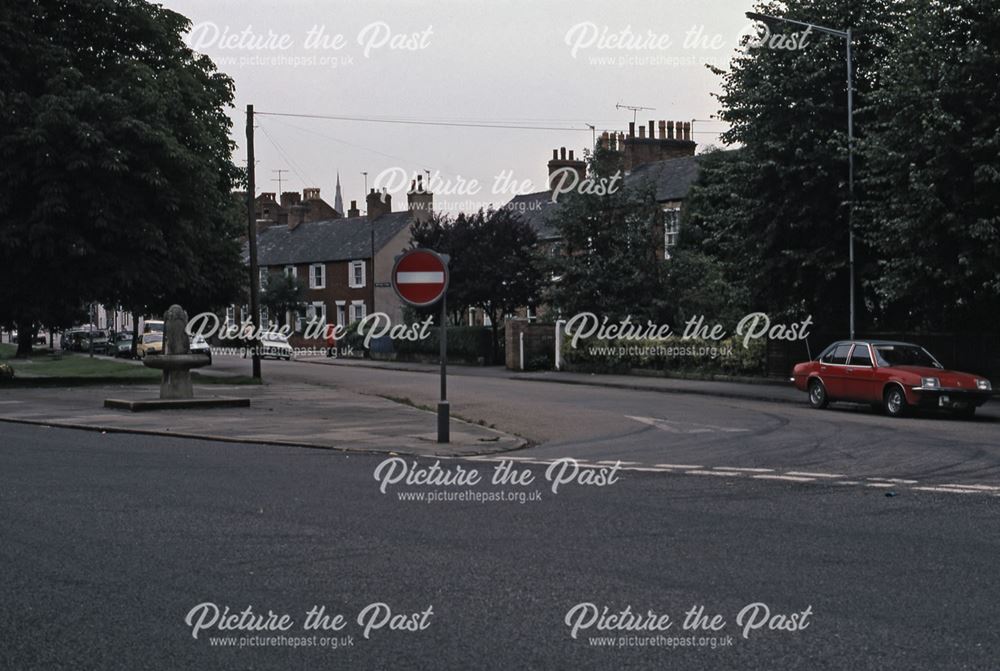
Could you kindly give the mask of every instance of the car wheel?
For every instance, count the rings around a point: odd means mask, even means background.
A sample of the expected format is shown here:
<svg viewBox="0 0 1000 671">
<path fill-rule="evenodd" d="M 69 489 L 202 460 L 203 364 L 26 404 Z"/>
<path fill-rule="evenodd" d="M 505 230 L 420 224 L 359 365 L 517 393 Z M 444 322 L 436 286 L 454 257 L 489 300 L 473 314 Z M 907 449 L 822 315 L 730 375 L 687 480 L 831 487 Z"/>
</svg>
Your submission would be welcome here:
<svg viewBox="0 0 1000 671">
<path fill-rule="evenodd" d="M 906 415 L 908 408 L 906 398 L 902 388 L 897 385 L 892 385 L 884 392 L 883 406 L 886 414 L 891 417 L 900 417 Z"/>
<path fill-rule="evenodd" d="M 827 407 L 829 401 L 825 387 L 821 381 L 814 379 L 809 384 L 808 391 L 810 404 L 813 408 L 820 409 Z"/>
</svg>

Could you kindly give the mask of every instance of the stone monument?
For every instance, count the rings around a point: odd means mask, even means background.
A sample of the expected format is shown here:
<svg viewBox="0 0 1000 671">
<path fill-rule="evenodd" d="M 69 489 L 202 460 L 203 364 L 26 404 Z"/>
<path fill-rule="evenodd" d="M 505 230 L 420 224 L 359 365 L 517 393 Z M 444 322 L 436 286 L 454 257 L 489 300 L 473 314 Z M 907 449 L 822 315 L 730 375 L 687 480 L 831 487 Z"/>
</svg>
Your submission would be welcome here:
<svg viewBox="0 0 1000 671">
<path fill-rule="evenodd" d="M 246 407 L 250 405 L 250 398 L 194 398 L 190 369 L 211 365 L 211 359 L 207 353 L 192 354 L 190 350 L 190 338 L 186 330 L 188 315 L 182 307 L 174 304 L 164 313 L 163 354 L 146 356 L 142 363 L 149 368 L 162 370 L 159 400 L 133 400 L 105 399 L 105 407 L 127 409 L 132 411 L 166 409 L 236 407 Z"/>
</svg>

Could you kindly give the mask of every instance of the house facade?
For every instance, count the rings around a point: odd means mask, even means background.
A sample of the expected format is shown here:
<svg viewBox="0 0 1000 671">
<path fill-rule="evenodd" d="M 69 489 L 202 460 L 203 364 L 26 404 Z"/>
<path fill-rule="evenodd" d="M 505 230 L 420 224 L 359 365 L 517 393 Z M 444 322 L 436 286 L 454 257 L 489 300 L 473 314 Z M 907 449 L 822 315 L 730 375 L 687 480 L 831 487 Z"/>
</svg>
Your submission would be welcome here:
<svg viewBox="0 0 1000 671">
<path fill-rule="evenodd" d="M 305 339 L 305 332 L 310 319 L 324 320 L 328 324 L 346 327 L 374 312 L 387 313 L 394 323 L 403 321 L 403 307 L 391 286 L 391 273 L 395 258 L 410 246 L 412 224 L 420 218 L 431 216 L 434 196 L 415 181 L 410 191 L 407 210 L 392 212 L 392 195 L 372 189 L 366 198 L 367 212 L 361 216 L 354 200 L 348 212 L 349 216 L 310 220 L 289 215 L 281 224 L 277 218 L 257 221 L 257 249 L 260 287 L 263 295 L 273 278 L 282 274 L 298 278 L 304 286 L 303 306 L 293 314 L 271 315 L 263 307 L 259 322 L 270 325 L 287 324 L 293 328 L 292 346 L 323 346 L 322 338 Z M 228 323 L 240 323 L 249 318 L 249 307 L 232 305 L 227 310 L 225 318 Z"/>
</svg>

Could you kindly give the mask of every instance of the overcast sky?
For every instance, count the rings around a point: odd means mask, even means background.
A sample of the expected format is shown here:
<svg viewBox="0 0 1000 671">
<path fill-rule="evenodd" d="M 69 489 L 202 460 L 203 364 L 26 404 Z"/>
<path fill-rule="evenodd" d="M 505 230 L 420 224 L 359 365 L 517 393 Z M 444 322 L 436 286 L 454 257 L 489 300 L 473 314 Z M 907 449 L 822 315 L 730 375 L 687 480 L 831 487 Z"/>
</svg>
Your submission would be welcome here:
<svg viewBox="0 0 1000 671">
<path fill-rule="evenodd" d="M 372 187 L 382 171 L 414 173 L 431 170 L 439 185 L 436 205 L 465 209 L 462 204 L 502 204 L 511 198 L 494 187 L 501 174 L 511 176 L 506 188 L 536 191 L 546 188 L 546 165 L 553 149 L 564 146 L 579 152 L 591 145 L 590 123 L 599 129 L 626 129 L 633 112 L 616 109 L 616 103 L 656 108 L 638 112 L 638 120 L 706 120 L 718 110 L 719 79 L 704 66 L 709 62 L 726 66 L 749 22 L 744 16 L 752 0 L 628 0 L 621 2 L 578 0 L 315 0 L 165 0 L 164 5 L 189 17 L 196 27 L 188 37 L 190 45 L 212 57 L 236 82 L 236 109 L 232 112 L 238 161 L 245 161 L 244 108 L 251 102 L 257 111 L 404 120 L 550 127 L 546 130 L 456 127 L 266 116 L 259 116 L 256 139 L 257 191 L 279 191 L 274 170 L 285 168 L 283 190 L 317 186 L 332 205 L 336 172 L 340 171 L 346 208 L 354 198 L 364 210 L 364 170 Z M 720 122 L 695 121 L 694 128 L 700 151 L 717 140 Z M 393 209 L 405 208 L 405 193 L 393 197 Z"/>
</svg>

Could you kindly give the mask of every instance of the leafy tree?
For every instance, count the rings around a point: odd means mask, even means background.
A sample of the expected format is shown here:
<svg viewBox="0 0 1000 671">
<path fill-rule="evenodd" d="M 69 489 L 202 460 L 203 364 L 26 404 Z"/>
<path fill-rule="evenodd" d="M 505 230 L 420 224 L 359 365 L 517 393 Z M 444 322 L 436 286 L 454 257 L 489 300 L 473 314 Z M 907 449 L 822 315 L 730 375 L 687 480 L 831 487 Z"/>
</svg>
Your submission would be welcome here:
<svg viewBox="0 0 1000 671">
<path fill-rule="evenodd" d="M 882 63 L 883 87 L 872 96 L 871 107 L 878 119 L 863 148 L 869 168 L 866 180 L 867 201 L 862 226 L 863 237 L 876 255 L 878 272 L 868 278 L 879 323 L 890 328 L 997 331 L 1000 326 L 1000 79 L 1000 3 L 996 0 L 950 0 L 946 2 L 906 1 L 908 16 L 899 45 Z"/>
<path fill-rule="evenodd" d="M 845 43 L 842 39 L 812 31 L 800 49 L 748 48 L 733 59 L 729 71 L 714 70 L 722 79 L 719 118 L 731 124 L 722 141 L 741 147 L 703 162 L 703 175 L 687 201 L 684 225 L 693 226 L 698 234 L 688 239 L 694 247 L 722 262 L 725 276 L 747 292 L 749 306 L 775 314 L 811 313 L 820 326 L 848 325 L 848 189 Z M 789 0 L 785 2 L 759 2 L 756 11 L 838 29 L 852 28 L 854 35 L 855 133 L 862 137 L 869 131 L 870 113 L 866 111 L 882 74 L 881 63 L 889 56 L 900 21 L 898 0 L 850 1 Z M 769 28 L 772 34 L 802 30 L 794 26 L 777 23 Z M 863 275 L 867 267 L 862 247 L 858 246 L 858 275 Z"/>
<path fill-rule="evenodd" d="M 653 185 L 645 181 L 635 185 L 622 185 L 619 180 L 614 188 L 603 194 L 575 192 L 561 196 L 560 205 L 549 217 L 562 239 L 562 253 L 552 258 L 552 269 L 556 279 L 550 291 L 550 299 L 554 307 L 564 315 L 591 312 L 615 320 L 631 314 L 636 319 L 662 320 L 668 311 L 663 284 L 664 262 L 657 253 L 661 243 L 662 213 L 656 201 Z M 589 157 L 591 173 L 596 180 L 610 180 L 621 170 L 620 156 L 599 146 Z"/>
<path fill-rule="evenodd" d="M 0 204 L 0 310 L 27 335 L 40 320 L 64 307 L 96 299 L 140 312 L 159 311 L 175 301 L 194 311 L 227 302 L 242 285 L 239 232 L 230 194 L 240 175 L 231 162 L 230 121 L 225 112 L 233 98 L 232 80 L 217 71 L 209 58 L 193 53 L 182 41 L 190 22 L 179 14 L 141 0 L 40 0 L 30 3 L 5 3 L 0 9 Z"/>
<path fill-rule="evenodd" d="M 499 355 L 499 327 L 504 315 L 523 307 L 536 304 L 543 278 L 540 262 L 535 250 L 538 235 L 516 212 L 504 209 L 481 209 L 473 214 L 462 213 L 453 219 L 446 215 L 436 215 L 425 222 L 416 222 L 411 229 L 413 245 L 431 248 L 450 256 L 449 272 L 450 281 L 447 299 L 449 310 L 461 314 L 470 307 L 480 308 L 490 319 L 492 334 L 492 358 L 495 362 Z"/>
<path fill-rule="evenodd" d="M 286 321 L 286 314 L 300 309 L 305 303 L 306 286 L 304 281 L 296 277 L 282 273 L 273 273 L 268 278 L 266 286 L 260 294 L 260 304 L 268 309 L 268 314 L 276 318 L 279 326 L 284 326 Z"/>
</svg>

